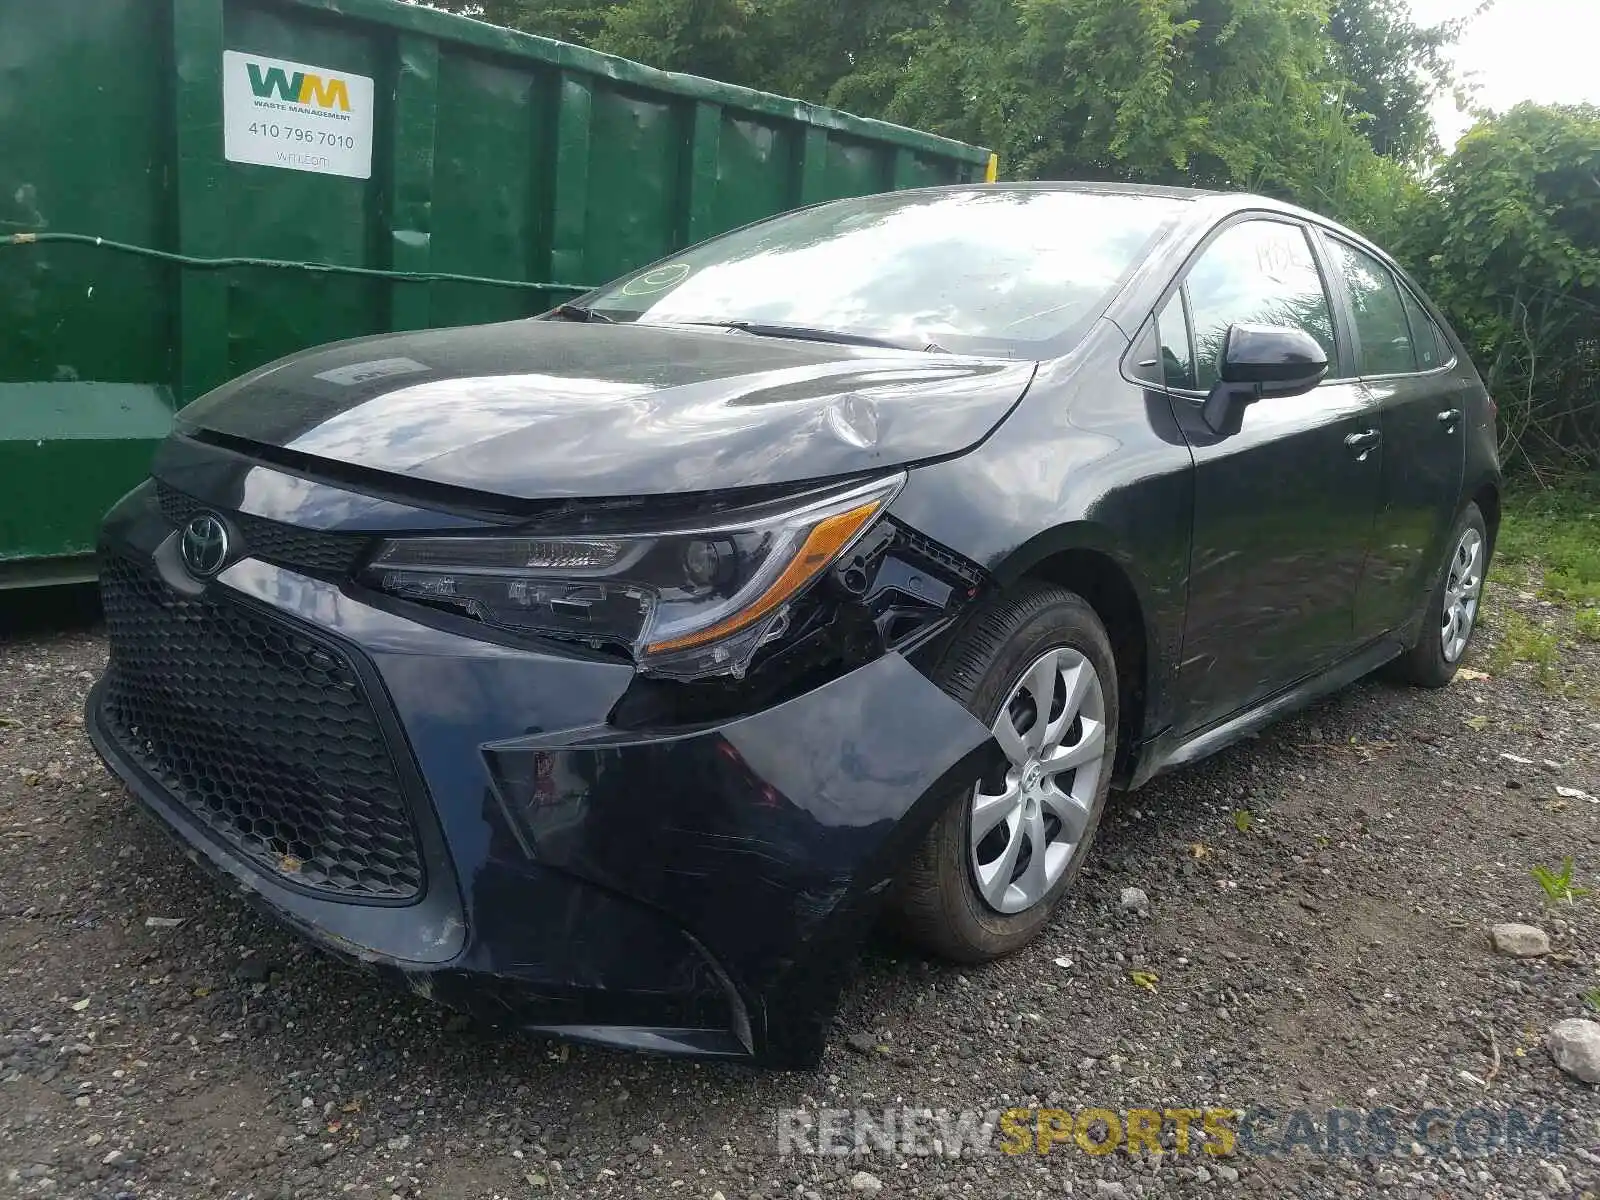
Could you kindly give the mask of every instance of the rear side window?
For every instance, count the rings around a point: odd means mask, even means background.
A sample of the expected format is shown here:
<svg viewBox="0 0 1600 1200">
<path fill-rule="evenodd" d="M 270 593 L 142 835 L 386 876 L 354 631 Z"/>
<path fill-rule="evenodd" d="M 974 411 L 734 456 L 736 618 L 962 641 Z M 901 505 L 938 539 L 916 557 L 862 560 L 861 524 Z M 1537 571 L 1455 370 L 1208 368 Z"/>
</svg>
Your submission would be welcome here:
<svg viewBox="0 0 1600 1200">
<path fill-rule="evenodd" d="M 1217 382 L 1229 325 L 1240 323 L 1298 327 L 1311 335 L 1324 349 L 1330 362 L 1338 362 L 1329 300 L 1303 227 L 1279 221 L 1249 220 L 1229 227 L 1216 238 L 1193 267 L 1187 281 L 1194 329 L 1197 387 L 1207 391 Z"/>
<path fill-rule="evenodd" d="M 1334 268 L 1344 281 L 1350 299 L 1359 349 L 1358 374 L 1366 376 L 1412 373 L 1418 370 L 1419 359 L 1414 345 L 1402 291 L 1390 270 L 1370 255 L 1337 239 L 1328 239 Z"/>
<path fill-rule="evenodd" d="M 1447 365 L 1451 353 L 1442 334 L 1416 298 L 1410 291 L 1402 287 L 1402 296 L 1415 344 L 1418 369 L 1428 371 Z"/>
</svg>

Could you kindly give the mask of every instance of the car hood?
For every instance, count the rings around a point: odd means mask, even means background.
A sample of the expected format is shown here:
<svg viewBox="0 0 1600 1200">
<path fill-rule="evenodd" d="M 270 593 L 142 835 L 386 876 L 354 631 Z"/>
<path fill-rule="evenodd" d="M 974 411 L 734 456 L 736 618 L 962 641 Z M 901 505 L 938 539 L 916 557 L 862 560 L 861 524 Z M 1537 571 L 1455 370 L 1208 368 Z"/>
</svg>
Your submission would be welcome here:
<svg viewBox="0 0 1600 1200">
<path fill-rule="evenodd" d="M 515 498 L 593 497 L 656 494 L 778 484 L 870 471 L 958 453 L 983 439 L 1017 403 L 1037 364 L 760 337 L 734 330 L 525 320 L 495 325 L 386 335 L 340 343 L 282 359 L 219 388 L 179 413 L 179 432 L 207 431 L 317 459 Z"/>
</svg>

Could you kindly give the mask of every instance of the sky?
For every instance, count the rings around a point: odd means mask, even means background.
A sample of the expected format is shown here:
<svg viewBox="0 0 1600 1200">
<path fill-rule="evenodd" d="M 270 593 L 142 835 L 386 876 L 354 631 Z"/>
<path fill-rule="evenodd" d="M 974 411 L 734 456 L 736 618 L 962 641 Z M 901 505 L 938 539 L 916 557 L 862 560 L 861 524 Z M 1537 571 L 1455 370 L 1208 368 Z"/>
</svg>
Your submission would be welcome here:
<svg viewBox="0 0 1600 1200">
<path fill-rule="evenodd" d="M 1476 102 L 1501 112 L 1524 99 L 1550 103 L 1600 103 L 1600 71 L 1596 65 L 1600 44 L 1600 0 L 1498 0 L 1491 10 L 1474 21 L 1454 51 L 1458 70 L 1480 84 Z M 1410 0 L 1416 22 L 1430 24 L 1471 13 L 1478 0 Z M 1448 148 L 1473 124 L 1472 116 L 1457 111 L 1453 99 L 1444 96 L 1435 104 L 1434 117 L 1442 141 Z"/>
</svg>

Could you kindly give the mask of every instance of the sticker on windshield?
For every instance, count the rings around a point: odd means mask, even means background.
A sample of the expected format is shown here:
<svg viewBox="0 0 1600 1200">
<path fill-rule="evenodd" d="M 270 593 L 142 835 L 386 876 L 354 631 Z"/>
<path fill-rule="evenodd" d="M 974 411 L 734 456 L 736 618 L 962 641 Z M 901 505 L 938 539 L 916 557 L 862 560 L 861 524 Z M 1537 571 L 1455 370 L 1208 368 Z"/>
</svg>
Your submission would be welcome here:
<svg viewBox="0 0 1600 1200">
<path fill-rule="evenodd" d="M 644 272 L 628 281 L 621 290 L 622 294 L 630 296 L 641 296 L 654 294 L 674 287 L 687 278 L 692 269 L 690 264 L 681 262 L 663 265 Z"/>
</svg>

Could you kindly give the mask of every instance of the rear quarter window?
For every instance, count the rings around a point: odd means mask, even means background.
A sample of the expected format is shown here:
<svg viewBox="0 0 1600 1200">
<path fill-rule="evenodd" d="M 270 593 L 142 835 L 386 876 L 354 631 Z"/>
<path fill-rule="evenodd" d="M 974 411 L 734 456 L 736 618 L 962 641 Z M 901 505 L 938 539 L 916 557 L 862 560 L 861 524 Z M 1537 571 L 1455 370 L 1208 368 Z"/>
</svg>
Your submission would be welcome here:
<svg viewBox="0 0 1600 1200">
<path fill-rule="evenodd" d="M 1408 289 L 1402 288 L 1402 294 L 1413 337 L 1419 371 L 1429 371 L 1448 365 L 1452 354 L 1447 338 L 1428 314 L 1416 297 Z"/>
</svg>

